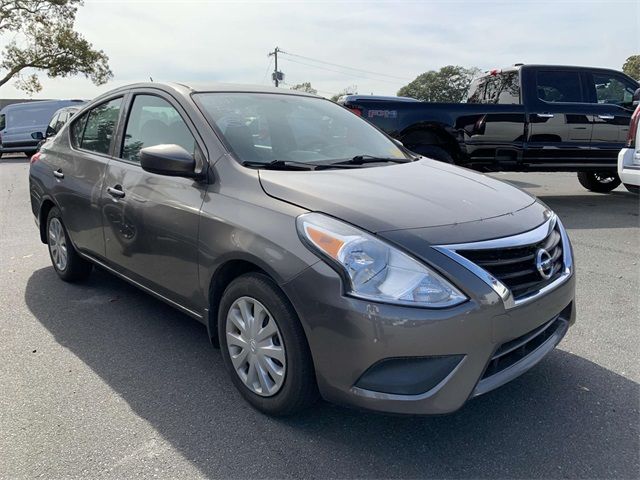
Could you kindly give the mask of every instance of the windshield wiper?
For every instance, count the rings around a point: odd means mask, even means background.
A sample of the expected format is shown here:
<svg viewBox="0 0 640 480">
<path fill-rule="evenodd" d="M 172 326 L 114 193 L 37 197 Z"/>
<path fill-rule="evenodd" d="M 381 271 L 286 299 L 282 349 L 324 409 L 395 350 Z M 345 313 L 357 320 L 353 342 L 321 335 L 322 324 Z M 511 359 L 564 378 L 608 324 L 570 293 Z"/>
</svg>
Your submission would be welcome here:
<svg viewBox="0 0 640 480">
<path fill-rule="evenodd" d="M 315 170 L 316 165 L 310 163 L 300 162 L 285 160 L 273 160 L 268 162 L 252 161 L 246 161 L 242 162 L 243 166 L 253 167 L 265 169 L 280 170 Z"/>
<path fill-rule="evenodd" d="M 390 162 L 393 163 L 407 163 L 413 161 L 413 160 L 405 158 L 385 157 L 381 157 L 370 155 L 357 155 L 350 159 L 332 163 L 329 165 L 362 165 L 372 163 Z"/>
</svg>

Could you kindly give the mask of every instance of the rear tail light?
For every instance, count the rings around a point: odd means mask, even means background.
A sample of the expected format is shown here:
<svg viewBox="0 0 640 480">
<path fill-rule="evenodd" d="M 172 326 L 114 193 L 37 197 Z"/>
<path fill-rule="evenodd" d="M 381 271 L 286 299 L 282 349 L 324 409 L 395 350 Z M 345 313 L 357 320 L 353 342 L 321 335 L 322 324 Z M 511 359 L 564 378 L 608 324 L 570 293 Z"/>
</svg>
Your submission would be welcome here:
<svg viewBox="0 0 640 480">
<path fill-rule="evenodd" d="M 635 110 L 631 118 L 627 139 L 625 144 L 627 148 L 635 148 L 635 139 L 637 132 L 638 126 L 640 119 L 640 106 L 635 109 Z"/>
<path fill-rule="evenodd" d="M 32 156 L 30 160 L 30 164 L 32 164 L 36 162 L 40 159 L 41 154 L 40 150 L 33 155 Z"/>
<path fill-rule="evenodd" d="M 351 112 L 360 117 L 362 116 L 362 110 L 354 107 L 348 107 Z"/>
</svg>

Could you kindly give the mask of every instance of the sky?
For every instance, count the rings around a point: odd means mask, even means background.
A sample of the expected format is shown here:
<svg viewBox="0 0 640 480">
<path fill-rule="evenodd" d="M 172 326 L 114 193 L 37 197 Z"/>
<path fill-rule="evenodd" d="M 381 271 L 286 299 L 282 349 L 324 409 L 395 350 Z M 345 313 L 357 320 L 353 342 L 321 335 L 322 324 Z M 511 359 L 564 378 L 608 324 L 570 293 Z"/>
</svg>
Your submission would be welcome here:
<svg viewBox="0 0 640 480">
<path fill-rule="evenodd" d="M 248 2 L 188 1 L 109 1 L 87 0 L 77 13 L 76 27 L 93 45 L 108 54 L 114 78 L 105 85 L 96 86 L 84 77 L 53 79 L 41 74 L 43 90 L 32 98 L 92 98 L 117 86 L 140 81 L 175 81 L 200 84 L 218 82 L 270 84 L 273 65 L 268 53 L 277 46 L 288 54 L 279 54 L 279 68 L 285 75 L 285 87 L 309 81 L 322 95 L 329 96 L 354 85 L 360 94 L 394 95 L 398 89 L 421 73 L 447 65 L 475 66 L 484 70 L 518 63 L 572 64 L 620 69 L 627 56 L 640 53 L 640 1 L 571 1 L 567 0 L 509 1 L 374 1 L 346 2 L 328 1 Z M 0 98 L 24 98 L 25 94 L 17 90 L 10 83 L 0 88 Z"/>
</svg>

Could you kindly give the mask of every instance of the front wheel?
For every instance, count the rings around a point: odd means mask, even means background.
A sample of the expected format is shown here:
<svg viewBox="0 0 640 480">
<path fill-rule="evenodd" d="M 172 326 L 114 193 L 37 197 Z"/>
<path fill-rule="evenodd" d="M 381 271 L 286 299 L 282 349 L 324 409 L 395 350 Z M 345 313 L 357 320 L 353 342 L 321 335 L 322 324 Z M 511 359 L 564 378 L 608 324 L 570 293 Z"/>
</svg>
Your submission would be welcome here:
<svg viewBox="0 0 640 480">
<path fill-rule="evenodd" d="M 250 273 L 237 278 L 226 289 L 221 299 L 218 317 L 218 331 L 223 361 L 235 386 L 246 400 L 258 410 L 271 415 L 290 415 L 310 406 L 318 397 L 313 364 L 304 332 L 295 311 L 283 293 L 270 278 L 262 274 Z"/>
<path fill-rule="evenodd" d="M 600 193 L 609 193 L 620 185 L 621 181 L 617 174 L 613 172 L 598 172 L 584 171 L 582 172 L 578 172 L 577 176 L 580 183 L 583 187 L 590 191 Z"/>
</svg>

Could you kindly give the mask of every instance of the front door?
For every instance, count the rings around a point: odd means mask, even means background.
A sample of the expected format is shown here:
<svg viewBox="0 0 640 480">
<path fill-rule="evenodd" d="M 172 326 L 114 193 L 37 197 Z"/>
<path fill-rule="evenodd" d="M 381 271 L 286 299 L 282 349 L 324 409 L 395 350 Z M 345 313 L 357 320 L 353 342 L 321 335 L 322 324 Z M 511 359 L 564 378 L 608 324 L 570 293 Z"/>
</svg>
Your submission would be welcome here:
<svg viewBox="0 0 640 480">
<path fill-rule="evenodd" d="M 177 144 L 195 154 L 198 147 L 191 130 L 174 104 L 167 97 L 145 93 L 132 96 L 123 133 L 123 141 L 117 158 L 110 161 L 103 189 L 103 220 L 107 259 L 111 265 L 125 275 L 187 308 L 199 306 L 198 271 L 198 231 L 199 215 L 207 185 L 191 179 L 165 176 L 144 172 L 139 163 L 139 153 L 142 148 L 160 144 Z"/>
<path fill-rule="evenodd" d="M 591 144 L 594 157 L 604 164 L 608 164 L 615 168 L 618 153 L 623 146 L 628 134 L 630 119 L 633 112 L 633 94 L 637 86 L 633 84 L 626 78 L 614 72 L 603 72 L 595 71 L 585 75 L 591 100 L 593 104 L 594 116 L 594 125 Z"/>
<path fill-rule="evenodd" d="M 532 79 L 535 86 L 535 93 L 528 111 L 528 133 L 525 160 L 538 166 L 560 168 L 592 162 L 590 147 L 593 124 L 593 118 L 582 87 L 580 73 L 576 70 L 551 70 L 538 70 Z"/>
</svg>

